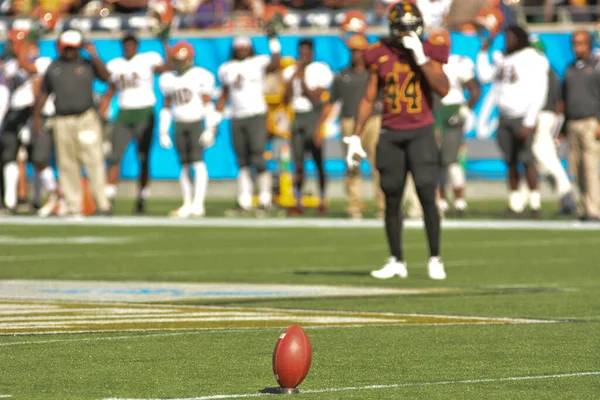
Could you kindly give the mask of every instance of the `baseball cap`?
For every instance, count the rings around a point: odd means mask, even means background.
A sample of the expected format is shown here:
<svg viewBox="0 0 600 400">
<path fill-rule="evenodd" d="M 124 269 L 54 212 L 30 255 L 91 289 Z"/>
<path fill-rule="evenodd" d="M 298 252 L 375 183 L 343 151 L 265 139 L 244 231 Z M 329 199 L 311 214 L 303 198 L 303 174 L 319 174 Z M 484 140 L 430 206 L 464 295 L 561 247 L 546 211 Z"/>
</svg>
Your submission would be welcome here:
<svg viewBox="0 0 600 400">
<path fill-rule="evenodd" d="M 358 35 L 353 35 L 348 38 L 346 42 L 349 49 L 354 50 L 365 50 L 368 46 L 368 42 L 366 38 L 362 35 L 356 34 Z"/>
<path fill-rule="evenodd" d="M 239 36 L 235 38 L 233 42 L 233 47 L 249 47 L 253 44 L 251 44 L 251 40 L 249 37 L 245 36 Z"/>
<path fill-rule="evenodd" d="M 67 47 L 73 47 L 77 48 L 82 45 L 83 39 L 81 32 L 76 30 L 70 29 L 61 33 L 59 37 L 59 42 L 62 46 Z"/>
</svg>

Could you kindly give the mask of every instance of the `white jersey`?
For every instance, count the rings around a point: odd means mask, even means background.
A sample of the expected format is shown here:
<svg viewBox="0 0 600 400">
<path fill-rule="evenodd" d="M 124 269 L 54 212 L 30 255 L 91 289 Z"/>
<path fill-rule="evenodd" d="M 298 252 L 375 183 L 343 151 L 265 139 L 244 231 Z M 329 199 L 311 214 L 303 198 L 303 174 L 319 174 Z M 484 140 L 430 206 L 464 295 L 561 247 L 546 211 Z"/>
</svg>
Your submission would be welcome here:
<svg viewBox="0 0 600 400">
<path fill-rule="evenodd" d="M 32 107 L 35 103 L 34 80 L 44 75 L 48 67 L 53 60 L 48 57 L 39 57 L 34 62 L 37 73 L 32 75 L 20 67 L 16 59 L 9 60 L 4 66 L 5 75 L 7 79 L 17 83 L 16 88 L 13 88 L 10 99 L 10 109 L 15 110 L 20 110 L 28 107 Z M 45 104 L 44 111 L 48 106 L 52 112 L 53 108 L 53 103 L 51 100 Z"/>
<path fill-rule="evenodd" d="M 271 57 L 267 55 L 258 55 L 249 57 L 243 60 L 232 60 L 227 62 L 220 67 L 218 71 L 218 76 L 221 84 L 227 86 L 231 103 L 231 108 L 232 118 L 236 119 L 250 117 L 267 113 L 267 105 L 264 97 L 265 87 L 264 87 L 266 68 L 271 61 Z"/>
<path fill-rule="evenodd" d="M 450 86 L 448 94 L 441 100 L 443 105 L 463 105 L 466 103 L 466 99 L 464 95 L 465 85 L 475 77 L 475 66 L 472 60 L 467 57 L 456 55 L 449 55 L 448 63 L 443 65 L 443 69 L 449 81 Z"/>
<path fill-rule="evenodd" d="M 546 102 L 548 90 L 548 72 L 550 67 L 547 58 L 533 48 L 528 47 L 503 57 L 496 53 L 494 55 L 494 65 L 490 65 L 488 54 L 478 55 L 478 72 L 481 71 L 481 75 L 494 78 L 494 83 L 500 115 L 509 118 L 524 118 L 523 124 L 528 127 L 535 126 L 539 112 L 543 109 Z"/>
<path fill-rule="evenodd" d="M 156 104 L 156 98 L 154 92 L 154 72 L 155 68 L 164 62 L 162 56 L 156 52 L 137 53 L 133 58 L 128 60 L 122 57 L 111 60 L 107 65 L 111 81 L 116 87 L 118 91 L 118 104 L 120 109 L 140 109 L 152 107 Z"/>
<path fill-rule="evenodd" d="M 327 64 L 320 62 L 312 62 L 305 68 L 304 81 L 308 89 L 313 90 L 319 88 L 328 89 L 331 85 L 335 76 Z M 300 80 L 296 79 L 293 84 L 293 91 L 291 103 L 293 109 L 298 113 L 305 113 L 313 111 L 313 106 L 310 100 L 306 97 L 302 95 L 302 85 Z M 286 68 L 283 72 L 283 79 L 287 82 L 293 77 L 296 72 L 296 65 L 293 65 Z"/>
<path fill-rule="evenodd" d="M 174 72 L 167 72 L 162 74 L 159 79 L 159 87 L 164 96 L 169 96 L 172 100 L 172 108 L 175 121 L 184 122 L 196 122 L 206 117 L 206 112 L 202 96 L 207 95 L 212 96 L 215 86 L 215 77 L 207 70 L 203 68 L 194 66 L 181 75 Z"/>
<path fill-rule="evenodd" d="M 444 20 L 446 16 L 449 12 L 452 5 L 453 0 L 417 0 L 417 5 L 423 16 L 423 21 L 426 28 L 441 28 L 444 24 Z"/>
</svg>

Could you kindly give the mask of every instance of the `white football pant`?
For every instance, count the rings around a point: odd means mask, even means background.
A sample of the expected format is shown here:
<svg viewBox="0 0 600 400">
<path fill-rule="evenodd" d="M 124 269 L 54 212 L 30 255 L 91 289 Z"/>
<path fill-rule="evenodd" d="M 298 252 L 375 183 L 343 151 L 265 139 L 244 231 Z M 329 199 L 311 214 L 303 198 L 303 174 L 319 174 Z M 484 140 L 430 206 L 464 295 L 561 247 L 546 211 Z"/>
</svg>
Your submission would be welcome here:
<svg viewBox="0 0 600 400">
<path fill-rule="evenodd" d="M 556 183 L 557 194 L 560 199 L 572 190 L 572 186 L 559 158 L 553 136 L 556 130 L 557 116 L 555 113 L 548 111 L 541 111 L 539 115 L 537 128 L 533 138 L 532 150 L 538 164 L 540 174 L 551 175 Z"/>
</svg>

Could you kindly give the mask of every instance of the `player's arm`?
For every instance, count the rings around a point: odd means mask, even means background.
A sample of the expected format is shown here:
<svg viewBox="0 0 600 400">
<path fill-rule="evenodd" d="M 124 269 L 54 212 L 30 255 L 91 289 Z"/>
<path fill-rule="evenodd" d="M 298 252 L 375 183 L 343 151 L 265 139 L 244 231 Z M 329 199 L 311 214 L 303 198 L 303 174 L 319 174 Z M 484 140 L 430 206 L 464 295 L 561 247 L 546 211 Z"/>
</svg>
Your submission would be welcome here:
<svg viewBox="0 0 600 400">
<path fill-rule="evenodd" d="M 323 102 L 323 108 L 319 117 L 316 127 L 316 131 L 313 137 L 316 145 L 320 147 L 323 137 L 321 133 L 321 128 L 322 126 L 328 118 L 333 108 L 333 104 L 337 101 L 341 100 L 339 93 L 340 78 L 338 74 L 334 80 L 331 92 L 330 98 Z"/>
<path fill-rule="evenodd" d="M 100 58 L 97 52 L 96 48 L 94 44 L 90 42 L 86 42 L 83 47 L 85 51 L 89 54 L 91 63 L 94 69 L 95 74 L 98 79 L 104 82 L 109 82 L 110 78 L 110 74 L 104 63 Z"/>
<path fill-rule="evenodd" d="M 443 70 L 442 64 L 434 60 L 430 60 L 430 61 L 420 66 L 422 72 L 430 86 L 432 90 L 440 96 L 444 97 L 448 94 L 450 86 L 447 76 Z"/>
<path fill-rule="evenodd" d="M 273 72 L 279 70 L 280 65 L 281 61 L 281 45 L 277 37 L 274 36 L 269 38 L 269 48 L 271 52 L 271 56 L 269 64 L 265 67 L 267 72 Z"/>
<path fill-rule="evenodd" d="M 32 128 L 35 134 L 42 134 L 43 130 L 43 125 L 41 113 L 43 107 L 52 91 L 52 87 L 48 72 L 46 73 L 40 82 L 39 91 L 34 104 L 32 114 Z"/>
<path fill-rule="evenodd" d="M 378 76 L 376 72 L 370 69 L 366 90 L 359 104 L 353 135 L 360 136 L 366 123 L 370 117 L 375 103 L 377 99 L 379 90 L 378 83 Z"/>
<path fill-rule="evenodd" d="M 222 113 L 225 108 L 226 105 L 229 98 L 229 89 L 227 85 L 223 85 L 222 88 L 221 93 L 217 101 L 217 105 L 216 107 L 217 111 Z"/>
<path fill-rule="evenodd" d="M 111 81 L 108 85 L 107 89 L 100 99 L 99 108 L 99 113 L 102 118 L 105 118 L 107 114 L 110 104 L 114 95 L 116 91 L 116 86 Z"/>
<path fill-rule="evenodd" d="M 478 102 L 481 97 L 481 87 L 477 80 L 474 78 L 465 83 L 465 86 L 469 93 L 469 99 L 468 104 L 469 108 L 473 109 L 474 107 Z"/>
<path fill-rule="evenodd" d="M 35 62 L 31 61 L 28 56 L 31 48 L 34 44 L 28 40 L 24 40 L 23 45 L 22 43 L 22 48 L 17 57 L 17 60 L 20 68 L 21 68 L 31 75 L 36 74 L 39 72 L 36 67 Z"/>
<path fill-rule="evenodd" d="M 155 66 L 154 68 L 154 72 L 157 73 L 161 73 L 166 72 L 172 70 L 172 56 L 170 51 L 169 50 L 169 44 L 168 40 L 164 39 L 163 38 L 162 42 L 164 54 L 166 55 L 166 61 L 163 63 Z"/>
<path fill-rule="evenodd" d="M 494 52 L 492 56 L 494 60 L 494 63 L 491 62 L 489 55 L 487 51 L 480 51 L 477 56 L 476 63 L 477 75 L 481 83 L 485 84 L 490 83 L 495 79 L 498 72 L 499 67 L 503 61 L 503 56 L 499 51 Z"/>
</svg>

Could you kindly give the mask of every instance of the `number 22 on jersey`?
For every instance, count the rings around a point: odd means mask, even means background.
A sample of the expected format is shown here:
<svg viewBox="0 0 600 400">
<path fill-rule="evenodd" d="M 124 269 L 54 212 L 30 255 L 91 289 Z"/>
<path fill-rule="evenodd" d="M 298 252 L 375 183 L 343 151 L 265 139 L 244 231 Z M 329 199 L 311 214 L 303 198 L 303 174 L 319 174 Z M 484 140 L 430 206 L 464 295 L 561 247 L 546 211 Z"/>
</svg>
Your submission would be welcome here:
<svg viewBox="0 0 600 400">
<path fill-rule="evenodd" d="M 385 100 L 388 110 L 396 114 L 402 112 L 404 106 L 409 114 L 420 113 L 422 110 L 422 94 L 420 81 L 412 69 L 409 64 L 394 62 L 393 71 L 386 74 L 385 79 Z"/>
</svg>

